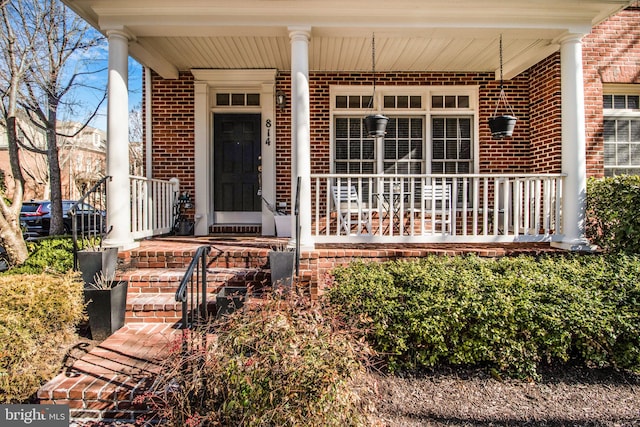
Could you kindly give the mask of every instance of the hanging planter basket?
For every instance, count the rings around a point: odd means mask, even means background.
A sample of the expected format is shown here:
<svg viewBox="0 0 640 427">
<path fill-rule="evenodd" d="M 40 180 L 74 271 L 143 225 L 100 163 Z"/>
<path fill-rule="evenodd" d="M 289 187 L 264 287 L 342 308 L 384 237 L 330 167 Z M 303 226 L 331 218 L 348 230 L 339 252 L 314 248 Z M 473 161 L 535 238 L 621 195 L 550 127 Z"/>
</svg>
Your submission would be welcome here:
<svg viewBox="0 0 640 427">
<path fill-rule="evenodd" d="M 500 35 L 499 53 L 500 55 L 500 95 L 493 116 L 488 120 L 493 139 L 501 139 L 512 136 L 517 119 L 511 107 L 507 101 L 504 89 L 503 78 L 503 54 L 502 35 Z M 498 109 L 503 101 L 510 114 L 498 115 Z"/>
<path fill-rule="evenodd" d="M 489 127 L 490 127 L 493 139 L 501 139 L 512 136 L 515 126 L 517 120 L 510 105 L 507 102 L 505 93 L 503 89 L 501 89 L 500 98 L 496 106 L 493 116 L 489 118 Z M 498 109 L 501 102 L 504 102 L 507 109 L 509 110 L 510 114 L 498 115 Z"/>
<path fill-rule="evenodd" d="M 380 114 L 370 115 L 365 117 L 364 122 L 366 132 L 368 136 L 373 137 L 384 137 L 386 134 L 386 128 L 389 118 L 385 116 Z"/>
<path fill-rule="evenodd" d="M 489 127 L 490 127 L 493 139 L 502 139 L 506 137 L 511 137 L 513 133 L 517 119 L 515 116 L 509 115 L 502 115 L 489 118 Z"/>
<path fill-rule="evenodd" d="M 364 124 L 366 135 L 370 137 L 379 138 L 383 138 L 386 134 L 386 129 L 389 118 L 381 114 L 369 114 L 364 119 Z M 375 97 L 376 85 L 375 58 L 375 33 L 372 37 L 372 62 L 373 84 L 373 92 L 369 102 L 368 108 L 373 109 L 374 105 L 373 105 Z"/>
</svg>

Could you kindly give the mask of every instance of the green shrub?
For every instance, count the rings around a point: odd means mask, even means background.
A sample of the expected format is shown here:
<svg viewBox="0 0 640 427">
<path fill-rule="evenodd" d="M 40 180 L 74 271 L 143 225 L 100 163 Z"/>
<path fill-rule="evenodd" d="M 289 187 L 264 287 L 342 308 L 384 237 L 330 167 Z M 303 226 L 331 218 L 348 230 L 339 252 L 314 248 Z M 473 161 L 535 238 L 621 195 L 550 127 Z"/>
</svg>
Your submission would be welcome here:
<svg viewBox="0 0 640 427">
<path fill-rule="evenodd" d="M 588 180 L 586 206 L 587 211 L 586 232 L 587 237 L 595 244 L 607 251 L 623 251 L 629 253 L 640 253 L 640 176 L 629 176 L 620 176 L 597 179 L 592 178 Z"/>
<path fill-rule="evenodd" d="M 53 377 L 59 369 L 65 352 L 65 346 L 75 341 L 75 327 L 82 318 L 84 305 L 82 290 L 83 286 L 77 275 L 56 276 L 43 274 L 39 275 L 24 275 L 0 277 L 0 403 L 17 403 L 23 401 L 33 394 L 43 382 Z"/>
<path fill-rule="evenodd" d="M 490 367 L 513 376 L 537 376 L 537 368 L 544 363 L 563 363 L 572 358 L 601 366 L 607 364 L 630 369 L 640 369 L 640 290 L 636 280 L 640 274 L 640 260 L 634 257 L 606 256 L 529 257 L 525 256 L 493 260 L 474 257 L 428 257 L 420 260 L 370 264 L 358 263 L 334 270 L 335 283 L 326 294 L 336 311 L 342 313 L 346 321 L 365 331 L 367 339 L 376 352 L 383 355 L 389 370 L 411 370 L 443 364 Z"/>
<path fill-rule="evenodd" d="M 193 425 L 264 426 L 352 426 L 367 425 L 366 410 L 360 393 L 362 386 L 359 382 L 364 372 L 363 359 L 368 353 L 365 345 L 355 340 L 350 333 L 335 323 L 334 319 L 323 310 L 297 298 L 283 300 L 271 299 L 251 309 L 238 312 L 215 324 L 216 338 L 209 340 L 205 348 L 191 345 L 186 360 L 179 351 L 168 360 L 162 376 L 156 380 L 156 388 L 151 400 L 157 405 L 156 410 L 169 426 Z"/>
<path fill-rule="evenodd" d="M 24 264 L 14 267 L 4 273 L 5 275 L 28 274 L 37 274 L 46 272 L 63 274 L 73 269 L 73 243 L 71 238 L 67 236 L 55 236 L 27 242 L 27 248 L 29 252 L 29 257 Z"/>
</svg>

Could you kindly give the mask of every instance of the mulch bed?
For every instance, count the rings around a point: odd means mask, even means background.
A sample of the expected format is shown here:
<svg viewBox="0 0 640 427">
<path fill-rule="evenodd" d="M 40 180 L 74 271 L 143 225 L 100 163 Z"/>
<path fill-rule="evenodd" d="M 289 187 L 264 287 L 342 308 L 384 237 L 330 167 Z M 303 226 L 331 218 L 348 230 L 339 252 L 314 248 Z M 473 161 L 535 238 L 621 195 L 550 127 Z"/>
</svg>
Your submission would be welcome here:
<svg viewBox="0 0 640 427">
<path fill-rule="evenodd" d="M 443 371 L 413 376 L 376 376 L 378 388 L 377 414 L 380 424 L 389 427 L 438 426 L 505 426 L 613 426 L 617 427 L 640 426 L 640 375 L 608 369 L 590 369 L 577 367 L 541 371 L 542 379 L 536 382 L 497 378 L 482 371 Z"/>
<path fill-rule="evenodd" d="M 476 369 L 442 368 L 426 373 L 411 375 L 374 375 L 372 381 L 375 385 L 376 427 L 440 427 L 444 426 L 467 427 L 566 427 L 640 427 L 640 375 L 611 369 L 589 369 L 578 365 L 540 369 L 541 380 L 535 381 L 517 380 L 490 375 L 486 370 Z M 78 329 L 80 339 L 67 355 L 63 369 L 68 369 L 75 360 L 80 358 L 99 342 L 92 340 L 85 324 Z M 73 423 L 74 426 L 132 426 L 126 423 Z"/>
</svg>

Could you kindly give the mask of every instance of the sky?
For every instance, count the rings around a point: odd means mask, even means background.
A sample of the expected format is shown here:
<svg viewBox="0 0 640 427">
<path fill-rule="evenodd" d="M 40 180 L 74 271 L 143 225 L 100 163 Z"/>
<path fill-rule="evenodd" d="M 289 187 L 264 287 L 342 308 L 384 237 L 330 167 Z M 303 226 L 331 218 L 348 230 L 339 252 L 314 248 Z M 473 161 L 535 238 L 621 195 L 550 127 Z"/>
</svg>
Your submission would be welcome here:
<svg viewBox="0 0 640 427">
<path fill-rule="evenodd" d="M 65 63 L 63 73 L 60 82 L 63 87 L 71 80 L 72 76 L 80 77 L 76 79 L 73 88 L 64 99 L 65 108 L 59 110 L 59 120 L 69 120 L 84 123 L 103 97 L 108 85 L 108 60 L 109 52 L 107 39 L 96 30 L 85 23 L 88 27 L 88 32 L 83 35 L 89 39 L 95 39 L 97 43 L 93 44 L 87 49 L 80 48 L 75 50 Z M 142 66 L 129 56 L 128 67 L 129 111 L 141 103 L 142 95 Z M 107 127 L 107 99 L 101 105 L 96 115 L 88 125 L 106 131 Z M 75 27 L 82 28 L 83 24 L 69 23 Z M 74 13 L 67 9 L 75 19 L 78 18 Z"/>
<path fill-rule="evenodd" d="M 142 97 L 142 67 L 138 62 L 131 58 L 129 58 L 129 64 L 128 68 L 129 74 L 128 78 L 129 90 L 129 110 L 141 103 Z M 90 126 L 106 131 L 107 127 L 107 102 L 105 101 L 98 113 L 98 114 L 90 124 Z M 99 78 L 103 79 L 105 88 L 107 84 L 107 71 L 100 73 Z M 106 63 L 104 65 L 106 69 Z"/>
</svg>

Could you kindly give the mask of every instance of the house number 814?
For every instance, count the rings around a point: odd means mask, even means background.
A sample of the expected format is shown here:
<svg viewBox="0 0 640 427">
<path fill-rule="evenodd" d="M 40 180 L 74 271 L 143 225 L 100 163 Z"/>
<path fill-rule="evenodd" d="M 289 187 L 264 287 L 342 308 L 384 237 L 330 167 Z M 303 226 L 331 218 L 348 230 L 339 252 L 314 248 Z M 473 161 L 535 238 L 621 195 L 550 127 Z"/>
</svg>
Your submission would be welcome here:
<svg viewBox="0 0 640 427">
<path fill-rule="evenodd" d="M 271 143 L 270 138 L 270 129 L 272 125 L 272 123 L 270 119 L 267 119 L 265 125 L 267 128 L 267 138 L 265 142 L 265 143 L 268 147 Z"/>
</svg>

